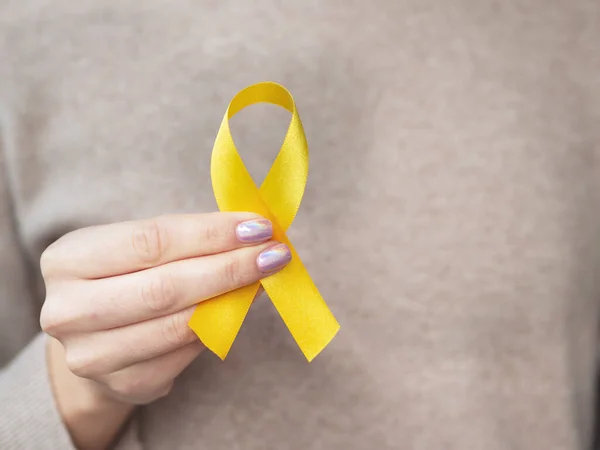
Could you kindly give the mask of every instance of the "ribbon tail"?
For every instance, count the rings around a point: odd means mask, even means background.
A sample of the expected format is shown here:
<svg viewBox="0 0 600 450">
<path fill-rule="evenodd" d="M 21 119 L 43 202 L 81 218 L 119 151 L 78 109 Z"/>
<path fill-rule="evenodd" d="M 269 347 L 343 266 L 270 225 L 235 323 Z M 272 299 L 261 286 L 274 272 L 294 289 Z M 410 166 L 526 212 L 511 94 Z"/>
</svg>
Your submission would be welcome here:
<svg viewBox="0 0 600 450">
<path fill-rule="evenodd" d="M 205 346 L 224 361 L 239 331 L 261 283 L 257 282 L 251 285 L 223 294 L 198 304 L 188 324 Z"/>
<path fill-rule="evenodd" d="M 341 327 L 329 309 L 291 243 L 283 234 L 280 240 L 288 245 L 292 254 L 292 258 L 289 264 L 281 271 L 262 280 L 261 283 L 299 347 L 309 362 L 313 360 L 329 343 L 335 336 Z"/>
</svg>

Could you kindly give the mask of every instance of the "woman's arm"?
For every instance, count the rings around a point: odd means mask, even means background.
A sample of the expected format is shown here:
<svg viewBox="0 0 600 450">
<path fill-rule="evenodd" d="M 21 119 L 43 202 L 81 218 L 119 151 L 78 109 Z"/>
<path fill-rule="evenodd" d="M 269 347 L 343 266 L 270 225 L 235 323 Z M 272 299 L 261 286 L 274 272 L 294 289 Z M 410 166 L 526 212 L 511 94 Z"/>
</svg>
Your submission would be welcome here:
<svg viewBox="0 0 600 450">
<path fill-rule="evenodd" d="M 47 344 L 47 363 L 49 370 L 49 376 L 58 409 L 75 445 L 81 449 L 108 448 L 115 439 L 127 421 L 134 409 L 134 405 L 130 403 L 125 403 L 111 398 L 99 391 L 92 381 L 77 377 L 67 367 L 64 348 L 56 339 L 49 338 Z"/>
<path fill-rule="evenodd" d="M 8 171 L 5 162 L 0 132 L 0 448 L 5 449 L 36 448 L 53 448 L 68 449 L 73 447 L 65 427 L 55 406 L 47 373 L 45 348 L 46 338 L 40 333 L 39 322 L 41 298 L 36 297 L 31 274 L 19 235 L 13 212 L 13 202 L 10 195 Z"/>
</svg>

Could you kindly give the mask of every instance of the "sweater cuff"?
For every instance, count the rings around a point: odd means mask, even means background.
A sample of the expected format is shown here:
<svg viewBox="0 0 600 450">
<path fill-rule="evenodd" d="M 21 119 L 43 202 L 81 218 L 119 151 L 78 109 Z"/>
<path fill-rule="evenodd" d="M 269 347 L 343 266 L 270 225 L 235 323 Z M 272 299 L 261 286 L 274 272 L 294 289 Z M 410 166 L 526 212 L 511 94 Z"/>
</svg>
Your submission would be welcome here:
<svg viewBox="0 0 600 450">
<path fill-rule="evenodd" d="M 40 332 L 0 374 L 0 448 L 13 449 L 36 449 L 47 448 L 74 449 L 72 442 L 56 408 L 50 385 L 46 363 L 46 336 Z"/>
<path fill-rule="evenodd" d="M 0 448 L 4 450 L 24 450 L 57 449 L 76 450 L 57 410 L 51 389 L 46 361 L 46 335 L 40 332 L 17 356 L 11 363 L 0 371 Z M 117 450 L 137 450 L 141 447 L 137 439 L 136 420 L 132 420 L 116 445 Z"/>
</svg>

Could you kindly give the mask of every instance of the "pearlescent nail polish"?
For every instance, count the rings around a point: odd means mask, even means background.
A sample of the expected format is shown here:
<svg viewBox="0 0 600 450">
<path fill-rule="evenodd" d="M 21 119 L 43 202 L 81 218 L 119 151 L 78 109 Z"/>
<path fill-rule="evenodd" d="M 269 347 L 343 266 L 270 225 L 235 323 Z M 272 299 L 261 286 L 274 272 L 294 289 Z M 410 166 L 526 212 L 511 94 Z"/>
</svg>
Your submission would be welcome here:
<svg viewBox="0 0 600 450">
<path fill-rule="evenodd" d="M 255 220 L 246 221 L 237 225 L 236 230 L 236 236 L 241 242 L 248 243 L 260 242 L 271 238 L 272 234 L 272 225 L 270 221 L 266 219 L 257 219 Z"/>
<path fill-rule="evenodd" d="M 277 244 L 261 252 L 257 258 L 257 263 L 258 267 L 261 272 L 271 272 L 281 268 L 290 262 L 291 258 L 291 254 L 289 248 L 284 244 Z"/>
</svg>

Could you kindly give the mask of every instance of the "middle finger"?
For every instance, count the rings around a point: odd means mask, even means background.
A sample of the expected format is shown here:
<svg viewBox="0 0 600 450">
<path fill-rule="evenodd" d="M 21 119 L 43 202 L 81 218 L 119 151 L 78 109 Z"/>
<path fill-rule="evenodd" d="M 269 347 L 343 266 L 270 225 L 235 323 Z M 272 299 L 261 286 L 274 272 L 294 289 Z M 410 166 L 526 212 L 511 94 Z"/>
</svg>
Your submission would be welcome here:
<svg viewBox="0 0 600 450">
<path fill-rule="evenodd" d="M 70 292 L 65 295 L 64 288 L 47 292 L 47 302 L 58 306 L 62 318 L 59 332 L 63 333 L 84 332 L 111 329 L 169 315 L 226 292 L 252 284 L 275 272 L 290 261 L 288 246 L 271 241 L 254 247 L 248 247 L 214 255 L 180 261 L 134 273 L 96 280 L 78 280 L 70 283 L 67 288 Z M 52 298 L 60 294 L 61 298 Z"/>
</svg>

